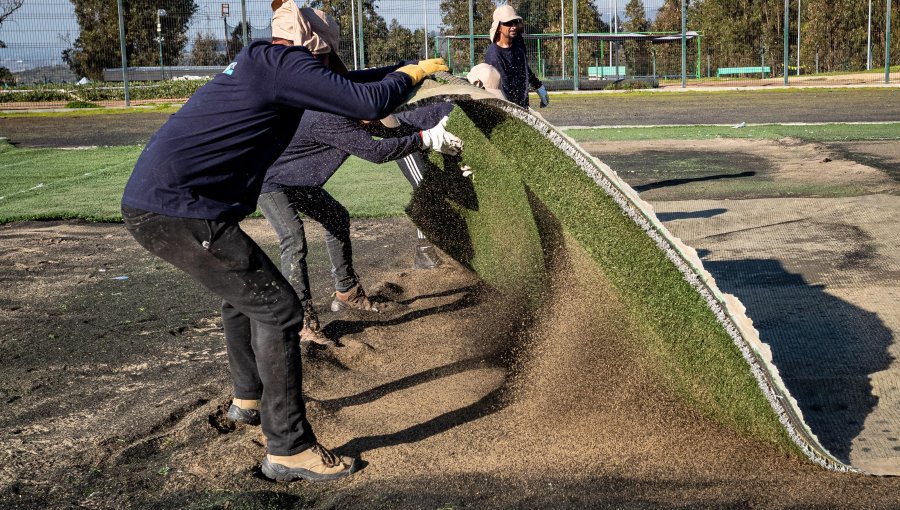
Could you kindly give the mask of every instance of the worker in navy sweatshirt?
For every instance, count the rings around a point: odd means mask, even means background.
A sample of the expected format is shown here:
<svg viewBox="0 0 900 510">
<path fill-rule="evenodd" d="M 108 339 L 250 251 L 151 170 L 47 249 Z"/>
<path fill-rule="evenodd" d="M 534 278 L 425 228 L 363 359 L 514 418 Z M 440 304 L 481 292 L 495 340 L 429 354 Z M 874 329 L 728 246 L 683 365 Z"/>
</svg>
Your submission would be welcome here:
<svg viewBox="0 0 900 510">
<path fill-rule="evenodd" d="M 549 96 L 542 83 L 528 65 L 524 37 L 524 21 L 509 4 L 505 4 L 497 7 L 493 13 L 493 21 L 489 33 L 492 41 L 486 51 L 484 61 L 498 71 L 501 77 L 501 88 L 507 100 L 525 108 L 529 108 L 529 86 L 535 90 L 540 98 L 540 106 L 545 107 L 549 105 Z"/>
<path fill-rule="evenodd" d="M 303 319 L 301 303 L 292 287 L 262 250 L 240 228 L 238 222 L 255 209 L 265 173 L 291 141 L 305 110 L 325 111 L 357 119 L 381 119 L 405 100 L 411 88 L 432 72 L 448 69 L 439 60 L 401 67 L 375 83 L 356 83 L 333 72 L 316 57 L 321 37 L 291 0 L 274 0 L 273 43 L 255 42 L 242 50 L 231 65 L 201 88 L 152 136 L 138 160 L 122 197 L 122 214 L 127 229 L 143 247 L 182 270 L 222 299 L 222 318 L 235 395 L 229 417 L 248 423 L 261 423 L 268 450 L 262 464 L 263 474 L 277 480 L 328 480 L 347 476 L 356 470 L 356 460 L 336 455 L 318 443 L 307 419 L 302 397 L 301 357 L 298 335 Z M 340 68 L 336 53 L 323 58 L 333 68 Z"/>
<path fill-rule="evenodd" d="M 387 117 L 380 122 L 368 123 L 324 112 L 309 112 L 304 115 L 290 144 L 267 173 L 258 203 L 260 209 L 272 225 L 280 240 L 282 272 L 293 286 L 303 303 L 304 322 L 300 332 L 300 342 L 330 346 L 335 344 L 322 334 L 317 314 L 312 304 L 306 259 L 307 248 L 302 214 L 324 226 L 326 246 L 332 265 L 335 289 L 332 311 L 350 309 L 377 312 L 377 308 L 368 298 L 353 267 L 349 212 L 322 187 L 351 155 L 379 164 L 396 160 L 412 185 L 417 187 L 422 178 L 421 169 L 411 156 L 430 149 L 454 156 L 462 147 L 462 141 L 444 129 L 453 103 L 440 103 Z"/>
</svg>

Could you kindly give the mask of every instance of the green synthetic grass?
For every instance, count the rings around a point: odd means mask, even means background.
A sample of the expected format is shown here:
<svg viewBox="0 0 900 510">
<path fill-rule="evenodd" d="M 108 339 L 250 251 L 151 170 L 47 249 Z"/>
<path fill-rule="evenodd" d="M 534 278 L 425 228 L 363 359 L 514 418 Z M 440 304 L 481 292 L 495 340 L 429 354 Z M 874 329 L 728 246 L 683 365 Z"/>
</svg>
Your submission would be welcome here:
<svg viewBox="0 0 900 510">
<path fill-rule="evenodd" d="M 123 189 L 142 148 L 138 146 L 108 147 L 72 150 L 17 148 L 0 141 L 0 224 L 19 220 L 80 218 L 95 221 L 121 221 L 120 202 Z M 394 164 L 376 165 L 351 157 L 325 187 L 348 208 L 354 217 L 395 217 L 403 214 L 403 209 L 409 199 L 410 186 Z"/>
<path fill-rule="evenodd" d="M 600 128 L 568 129 L 566 133 L 578 142 L 601 141 L 679 140 L 699 140 L 723 138 L 768 139 L 796 138 L 813 142 L 881 140 L 900 140 L 900 122 L 888 124 L 836 124 L 814 125 L 783 125 L 775 124 L 746 126 L 741 128 L 718 126 L 635 127 L 623 128 Z"/>
<path fill-rule="evenodd" d="M 468 226 L 466 240 L 472 244 L 472 266 L 486 282 L 512 293 L 529 293 L 528 302 L 540 307 L 540 284 L 545 278 L 545 267 L 539 257 L 530 255 L 533 249 L 550 238 L 573 237 L 617 292 L 629 316 L 622 319 L 623 329 L 633 324 L 638 331 L 622 331 L 622 335 L 631 335 L 638 348 L 647 352 L 658 373 L 687 403 L 716 421 L 773 444 L 785 451 L 798 452 L 756 383 L 738 349 L 697 292 L 655 244 L 570 158 L 522 122 L 483 108 L 462 108 L 455 109 L 447 128 L 465 140 L 467 144 L 459 162 L 433 157 L 441 180 L 457 173 L 461 165 L 469 165 L 474 171 L 478 203 L 465 205 L 446 197 Z M 427 232 L 429 219 L 410 211 Z M 562 233 L 547 232 L 547 225 L 557 226 Z M 506 257 L 497 257 L 496 252 L 507 252 Z M 510 279 L 509 271 L 518 275 Z"/>
<path fill-rule="evenodd" d="M 18 220 L 81 218 L 94 221 L 116 221 L 121 219 L 119 206 L 122 190 L 141 148 L 137 146 L 113 147 L 77 150 L 15 148 L 4 142 L 0 146 L 0 223 Z"/>
</svg>

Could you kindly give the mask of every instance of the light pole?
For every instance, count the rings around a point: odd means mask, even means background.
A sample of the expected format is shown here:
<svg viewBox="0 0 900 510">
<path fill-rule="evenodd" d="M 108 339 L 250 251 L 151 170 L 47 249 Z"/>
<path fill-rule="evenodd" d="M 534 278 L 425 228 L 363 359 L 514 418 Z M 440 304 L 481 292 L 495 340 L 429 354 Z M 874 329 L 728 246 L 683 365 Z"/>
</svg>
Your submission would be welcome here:
<svg viewBox="0 0 900 510">
<path fill-rule="evenodd" d="M 223 20 L 224 50 L 227 62 L 229 60 L 228 44 L 227 18 L 230 13 L 230 5 L 227 3 L 221 3 L 221 15 Z"/>
<path fill-rule="evenodd" d="M 802 0 L 798 0 L 797 23 L 797 46 L 796 50 L 797 54 L 797 63 L 796 76 L 800 76 L 801 54 L 801 4 Z"/>
<path fill-rule="evenodd" d="M 424 39 L 425 55 L 425 59 L 428 59 L 428 16 L 426 0 L 423 0 L 422 6 L 423 4 L 424 24 Z"/>
<path fill-rule="evenodd" d="M 358 55 L 357 51 L 356 20 L 355 11 L 356 13 L 355 1 L 351 0 L 350 16 L 351 24 L 351 34 L 353 57 L 353 61 L 354 70 L 358 70 Z"/>
<path fill-rule="evenodd" d="M 565 47 L 564 34 L 565 30 L 564 15 L 564 5 L 563 0 L 560 0 L 560 10 L 561 8 L 560 16 L 561 26 L 560 30 L 561 44 L 561 55 L 560 55 L 562 79 L 565 79 L 566 71 L 565 60 Z"/>
<path fill-rule="evenodd" d="M 157 9 L 157 40 L 159 45 L 160 67 L 161 74 L 162 80 L 165 80 L 165 73 L 163 59 L 163 40 L 161 24 L 161 18 L 167 15 L 166 11 L 163 9 Z"/>
</svg>

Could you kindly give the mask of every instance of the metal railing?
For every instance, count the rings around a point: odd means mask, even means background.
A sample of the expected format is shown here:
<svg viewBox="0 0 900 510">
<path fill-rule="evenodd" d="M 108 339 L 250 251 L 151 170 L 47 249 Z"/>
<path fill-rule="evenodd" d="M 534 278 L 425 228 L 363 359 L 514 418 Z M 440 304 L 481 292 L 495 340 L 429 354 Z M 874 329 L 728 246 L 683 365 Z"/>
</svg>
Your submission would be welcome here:
<svg viewBox="0 0 900 510">
<path fill-rule="evenodd" d="M 646 87 L 894 83 L 898 74 L 889 64 L 900 52 L 900 0 L 844 0 L 840 12 L 827 0 L 759 0 L 738 3 L 728 0 L 697 0 L 684 4 L 678 0 L 516 0 L 510 2 L 526 20 L 527 46 L 532 67 L 550 89 L 578 89 Z M 85 0 L 25 0 L 16 11 L 0 15 L 0 108 L 16 103 L 59 105 L 66 102 L 46 90 L 64 90 L 66 98 L 79 97 L 77 82 L 110 82 L 109 87 L 123 87 L 120 97 L 106 99 L 94 94 L 94 102 L 111 105 L 126 100 L 128 82 L 142 79 L 141 88 L 159 87 L 161 98 L 189 93 L 192 87 L 161 83 L 185 75 L 207 75 L 217 67 L 224 68 L 248 41 L 271 38 L 269 1 L 258 0 L 138 0 L 127 2 L 100 2 Z M 483 58 L 494 4 L 491 0 L 315 0 L 308 3 L 334 15 L 342 25 L 341 55 L 350 68 L 392 64 L 400 60 L 443 56 L 460 75 Z"/>
</svg>

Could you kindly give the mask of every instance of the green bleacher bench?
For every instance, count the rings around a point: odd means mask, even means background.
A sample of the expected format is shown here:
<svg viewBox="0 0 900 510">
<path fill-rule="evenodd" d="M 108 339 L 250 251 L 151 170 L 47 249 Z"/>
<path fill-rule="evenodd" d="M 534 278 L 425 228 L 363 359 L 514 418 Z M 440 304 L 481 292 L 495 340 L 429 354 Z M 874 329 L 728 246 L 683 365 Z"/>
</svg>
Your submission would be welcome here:
<svg viewBox="0 0 900 510">
<path fill-rule="evenodd" d="M 588 77 L 626 76 L 626 66 L 592 66 L 588 68 Z"/>
<path fill-rule="evenodd" d="M 768 65 L 764 67 L 740 67 L 722 68 L 718 68 L 715 75 L 718 77 L 729 75 L 760 74 L 767 75 L 771 75 L 771 69 Z"/>
</svg>

